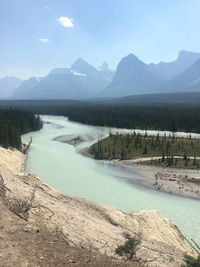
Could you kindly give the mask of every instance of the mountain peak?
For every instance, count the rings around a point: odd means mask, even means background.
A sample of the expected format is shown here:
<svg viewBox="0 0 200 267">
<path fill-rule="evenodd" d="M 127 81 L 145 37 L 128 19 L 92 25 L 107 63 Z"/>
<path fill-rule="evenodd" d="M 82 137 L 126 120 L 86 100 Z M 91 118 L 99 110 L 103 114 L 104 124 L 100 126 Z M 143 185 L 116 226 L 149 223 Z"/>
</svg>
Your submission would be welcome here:
<svg viewBox="0 0 200 267">
<path fill-rule="evenodd" d="M 141 65 L 139 66 L 143 66 L 147 65 L 138 58 L 138 57 L 131 53 L 126 56 L 127 57 L 122 58 L 121 62 L 120 63 L 124 64 L 128 64 L 133 67 L 136 66 Z"/>
<path fill-rule="evenodd" d="M 83 74 L 90 74 L 95 71 L 96 71 L 96 69 L 84 60 L 82 58 L 78 58 L 72 66 L 71 65 L 71 70 L 74 71 L 79 72 Z"/>
<path fill-rule="evenodd" d="M 155 90 L 153 91 L 160 89 L 162 85 L 162 81 L 158 78 L 148 69 L 148 65 L 147 65 L 136 57 L 134 54 L 129 54 L 121 60 L 117 67 L 114 77 L 112 81 L 108 86 L 105 93 L 108 97 L 119 96 L 137 94 L 141 94 L 150 92 L 150 90 Z"/>
<path fill-rule="evenodd" d="M 109 66 L 107 62 L 103 62 L 101 66 L 97 68 L 104 71 L 110 71 L 110 70 Z"/>
<path fill-rule="evenodd" d="M 128 66 L 130 68 L 135 68 L 139 66 L 143 68 L 146 64 L 139 59 L 135 55 L 131 53 L 132 54 L 130 54 L 123 58 L 122 59 L 119 64 L 118 67 L 124 66 L 123 65 L 127 67 Z"/>
<path fill-rule="evenodd" d="M 85 66 L 88 66 L 86 67 L 90 66 L 86 61 L 81 58 L 78 58 L 75 62 L 71 67 L 71 69 L 77 69 L 81 68 Z"/>
<path fill-rule="evenodd" d="M 132 53 L 128 54 L 124 59 L 127 59 L 136 60 L 140 61 L 137 56 Z"/>
</svg>

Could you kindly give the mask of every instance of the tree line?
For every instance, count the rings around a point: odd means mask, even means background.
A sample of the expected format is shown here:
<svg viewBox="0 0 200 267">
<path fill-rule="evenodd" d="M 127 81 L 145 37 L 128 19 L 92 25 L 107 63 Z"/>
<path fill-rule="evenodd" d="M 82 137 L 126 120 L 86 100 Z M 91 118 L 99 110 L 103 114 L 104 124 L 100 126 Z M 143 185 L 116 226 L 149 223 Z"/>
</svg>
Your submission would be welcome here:
<svg viewBox="0 0 200 267">
<path fill-rule="evenodd" d="M 43 124 L 39 116 L 35 116 L 33 113 L 26 111 L 19 110 L 13 109 L 9 108 L 11 109 L 0 110 L 0 145 L 5 148 L 12 147 L 19 149 L 21 149 L 22 142 L 21 141 L 21 135 L 31 131 L 35 131 L 41 129 L 43 125 Z"/>
<path fill-rule="evenodd" d="M 188 138 L 176 137 L 175 134 L 160 136 L 159 133 L 155 136 L 146 134 L 148 133 L 142 134 L 134 132 L 130 133 L 121 134 L 117 133 L 114 134 L 110 132 L 110 134 L 107 138 L 100 140 L 89 148 L 89 152 L 97 159 L 117 159 L 124 160 L 137 158 L 150 157 L 160 157 L 158 164 L 159 163 L 166 163 L 167 166 L 177 165 L 177 158 L 174 156 L 179 156 L 184 160 L 184 164 L 187 165 L 190 157 L 194 158 L 193 159 L 193 165 L 196 166 L 198 162 L 195 158 L 200 156 L 200 139 L 192 139 L 190 135 Z"/>
<path fill-rule="evenodd" d="M 157 105 L 130 105 L 124 106 L 116 105 L 112 106 L 106 105 L 87 105 L 83 106 L 73 106 L 66 111 L 66 115 L 70 118 L 68 119 L 86 124 L 101 126 L 105 126 L 121 128 L 151 130 L 166 130 L 174 132 L 178 131 L 191 132 L 200 132 L 200 107 L 189 105 L 163 105 L 165 106 Z"/>
<path fill-rule="evenodd" d="M 13 107 L 22 108 L 38 114 L 45 114 L 65 116 L 70 120 L 86 124 L 101 126 L 105 126 L 121 128 L 155 130 L 166 130 L 174 132 L 179 131 L 200 133 L 200 104 L 131 104 L 121 104 L 90 102 L 53 100 L 51 101 L 16 101 L 5 103 L 3 104 Z"/>
</svg>

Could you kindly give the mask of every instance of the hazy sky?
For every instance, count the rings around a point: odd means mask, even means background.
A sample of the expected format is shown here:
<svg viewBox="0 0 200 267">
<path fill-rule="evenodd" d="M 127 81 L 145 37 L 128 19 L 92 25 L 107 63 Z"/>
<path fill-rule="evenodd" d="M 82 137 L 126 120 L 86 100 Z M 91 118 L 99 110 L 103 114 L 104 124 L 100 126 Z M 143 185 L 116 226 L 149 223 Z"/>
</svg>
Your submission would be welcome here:
<svg viewBox="0 0 200 267">
<path fill-rule="evenodd" d="M 120 59 L 130 53 L 134 53 L 136 55 L 146 63 L 162 61 L 168 61 L 176 58 L 178 51 L 183 49 L 200 52 L 200 0 L 0 0 L 0 77 L 7 75 L 15 75 L 21 78 L 27 78 L 33 75 L 39 76 L 48 73 L 52 68 L 59 67 L 69 67 L 79 56 L 95 66 L 99 66 L 103 61 L 107 61 L 112 68 L 115 68 Z"/>
</svg>

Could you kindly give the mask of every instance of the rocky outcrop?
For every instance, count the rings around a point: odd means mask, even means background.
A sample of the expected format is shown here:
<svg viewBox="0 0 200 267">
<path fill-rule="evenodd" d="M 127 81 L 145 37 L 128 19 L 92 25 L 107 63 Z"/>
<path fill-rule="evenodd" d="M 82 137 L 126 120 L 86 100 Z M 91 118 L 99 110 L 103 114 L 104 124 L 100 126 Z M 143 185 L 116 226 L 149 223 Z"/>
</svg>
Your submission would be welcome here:
<svg viewBox="0 0 200 267">
<path fill-rule="evenodd" d="M 161 217 L 157 211 L 144 211 L 128 213 L 109 207 L 104 207 L 79 198 L 66 196 L 55 191 L 35 176 L 30 174 L 24 173 L 24 168 L 25 156 L 17 150 L 6 150 L 0 147 L 0 164 L 1 186 L 4 185 L 5 193 L 5 197 L 11 210 L 15 208 L 16 203 L 28 203 L 29 207 L 27 212 L 22 211 L 19 215 L 33 225 L 44 224 L 51 231 L 59 231 L 66 240 L 73 245 L 90 249 L 109 256 L 118 257 L 115 252 L 117 247 L 124 244 L 128 238 L 133 238 L 139 234 L 141 238 L 141 242 L 137 250 L 137 256 L 146 266 L 167 267 L 180 267 L 185 254 L 195 255 L 191 248 L 185 240 L 178 228 L 168 220 Z"/>
</svg>

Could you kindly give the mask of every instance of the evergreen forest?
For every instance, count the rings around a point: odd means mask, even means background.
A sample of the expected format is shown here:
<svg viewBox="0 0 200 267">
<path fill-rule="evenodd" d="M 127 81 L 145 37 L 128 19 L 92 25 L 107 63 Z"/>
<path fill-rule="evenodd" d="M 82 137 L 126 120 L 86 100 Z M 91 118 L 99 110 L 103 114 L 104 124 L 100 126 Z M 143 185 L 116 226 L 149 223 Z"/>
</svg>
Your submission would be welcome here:
<svg viewBox="0 0 200 267">
<path fill-rule="evenodd" d="M 21 135 L 31 131 L 35 131 L 41 129 L 43 125 L 41 120 L 39 116 L 35 116 L 33 113 L 26 111 L 19 110 L 13 109 L 6 109 L 4 110 L 0 110 L 0 145 L 5 148 L 12 147 L 19 149 L 21 149 L 22 142 L 21 141 Z"/>
<path fill-rule="evenodd" d="M 200 163 L 199 159 L 200 155 L 200 140 L 189 137 L 188 138 L 176 137 L 175 134 L 160 136 L 158 133 L 157 136 L 147 135 L 147 131 L 143 136 L 139 133 L 133 132 L 134 133 L 118 134 L 120 133 L 112 134 L 110 131 L 110 135 L 107 138 L 100 140 L 89 148 L 89 153 L 97 159 L 113 159 L 126 160 L 142 158 L 151 158 L 151 160 L 142 161 L 143 164 L 150 164 L 157 165 L 165 167 L 172 166 L 184 168 L 188 168 L 189 167 L 195 169 L 200 167 Z M 158 159 L 152 159 L 155 157 L 161 157 Z"/>
</svg>

